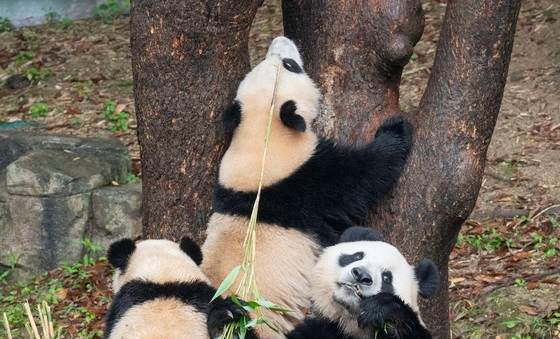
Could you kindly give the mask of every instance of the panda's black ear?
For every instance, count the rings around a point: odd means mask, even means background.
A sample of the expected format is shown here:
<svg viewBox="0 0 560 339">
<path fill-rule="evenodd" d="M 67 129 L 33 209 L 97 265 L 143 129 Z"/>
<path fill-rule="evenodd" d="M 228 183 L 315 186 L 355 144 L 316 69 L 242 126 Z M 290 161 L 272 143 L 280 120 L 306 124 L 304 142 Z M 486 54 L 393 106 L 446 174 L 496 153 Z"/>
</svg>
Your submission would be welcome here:
<svg viewBox="0 0 560 339">
<path fill-rule="evenodd" d="M 306 128 L 306 123 L 303 117 L 296 113 L 297 109 L 296 103 L 292 100 L 290 100 L 283 103 L 280 109 L 280 118 L 283 124 L 287 127 L 295 130 L 299 132 L 305 132 Z"/>
<path fill-rule="evenodd" d="M 110 245 L 107 256 L 109 263 L 114 267 L 122 270 L 123 271 L 125 270 L 128 263 L 130 257 L 136 248 L 135 244 L 133 240 L 128 238 L 126 238 L 115 242 Z"/>
<path fill-rule="evenodd" d="M 366 241 L 383 241 L 383 237 L 381 233 L 377 230 L 372 228 L 358 226 L 354 226 L 345 230 L 339 239 L 339 243 L 345 242 Z"/>
<path fill-rule="evenodd" d="M 235 100 L 226 110 L 223 115 L 223 123 L 226 134 L 232 133 L 237 127 L 241 121 L 241 105 L 239 101 Z"/>
<path fill-rule="evenodd" d="M 203 258 L 200 246 L 197 243 L 187 236 L 186 236 L 181 239 L 180 246 L 181 249 L 198 265 L 200 265 L 202 261 Z"/>
<path fill-rule="evenodd" d="M 423 259 L 416 265 L 415 270 L 415 275 L 419 285 L 419 293 L 421 296 L 426 298 L 434 295 L 438 292 L 440 285 L 440 275 L 439 271 L 437 267 L 431 260 L 427 259 Z"/>
</svg>

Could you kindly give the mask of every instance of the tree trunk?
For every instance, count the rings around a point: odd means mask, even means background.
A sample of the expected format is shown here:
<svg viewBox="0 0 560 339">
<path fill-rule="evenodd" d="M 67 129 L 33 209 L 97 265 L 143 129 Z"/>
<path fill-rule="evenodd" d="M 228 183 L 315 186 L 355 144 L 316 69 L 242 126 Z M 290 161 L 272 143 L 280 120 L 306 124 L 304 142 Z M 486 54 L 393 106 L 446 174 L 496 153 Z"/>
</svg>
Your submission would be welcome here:
<svg viewBox="0 0 560 339">
<path fill-rule="evenodd" d="M 414 144 L 407 166 L 390 199 L 374 212 L 369 224 L 380 229 L 413 261 L 423 257 L 432 258 L 440 268 L 443 283 L 439 295 L 422 305 L 424 319 L 436 338 L 449 338 L 447 274 L 449 256 L 461 226 L 474 206 L 481 183 L 487 148 L 493 132 L 506 80 L 520 0 L 449 0 L 430 80 L 417 111 L 405 114 L 415 127 Z M 423 14 L 418 0 L 376 0 L 364 2 L 308 0 L 283 0 L 284 28 L 287 36 L 295 40 L 302 49 L 307 70 L 320 85 L 325 96 L 319 128 L 324 134 L 354 143 L 369 140 L 382 120 L 399 112 L 398 89 L 402 70 L 423 30 Z"/>
<path fill-rule="evenodd" d="M 141 149 L 143 188 L 143 215 L 144 235 L 149 238 L 165 237 L 176 240 L 186 233 L 201 241 L 212 201 L 211 196 L 217 173 L 217 165 L 224 149 L 221 122 L 221 112 L 234 97 L 239 82 L 249 68 L 248 45 L 249 29 L 257 9 L 262 0 L 217 0 L 201 1 L 169 0 L 163 1 L 133 0 L 131 12 L 131 41 L 135 99 L 138 122 L 138 136 Z"/>
</svg>

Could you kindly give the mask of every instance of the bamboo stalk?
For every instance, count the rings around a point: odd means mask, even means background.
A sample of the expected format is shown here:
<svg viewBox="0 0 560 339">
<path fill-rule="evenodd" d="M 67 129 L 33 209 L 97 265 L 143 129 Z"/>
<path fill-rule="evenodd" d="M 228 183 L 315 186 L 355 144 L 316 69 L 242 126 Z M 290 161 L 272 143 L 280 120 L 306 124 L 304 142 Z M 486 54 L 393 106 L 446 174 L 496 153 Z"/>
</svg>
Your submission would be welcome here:
<svg viewBox="0 0 560 339">
<path fill-rule="evenodd" d="M 3 312 L 3 320 L 5 329 L 7 333 L 8 339 L 13 339 L 12 336 L 11 332 L 10 327 L 7 316 L 5 312 Z"/>
<path fill-rule="evenodd" d="M 31 326 L 33 333 L 35 339 L 41 339 L 36 325 L 35 320 L 31 312 L 30 306 L 28 302 L 27 301 L 24 305 L 24 308 L 27 314 L 30 326 Z"/>
</svg>

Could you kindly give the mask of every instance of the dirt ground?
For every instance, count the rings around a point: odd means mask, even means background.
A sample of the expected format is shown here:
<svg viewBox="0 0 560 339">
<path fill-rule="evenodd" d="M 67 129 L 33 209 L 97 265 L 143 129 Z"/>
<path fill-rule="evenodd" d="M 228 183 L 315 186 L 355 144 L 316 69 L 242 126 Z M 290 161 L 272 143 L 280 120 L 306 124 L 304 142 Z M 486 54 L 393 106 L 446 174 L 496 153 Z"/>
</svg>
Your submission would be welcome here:
<svg viewBox="0 0 560 339">
<path fill-rule="evenodd" d="M 518 25 L 512 60 L 501 111 L 489 151 L 484 179 L 475 211 L 463 228 L 452 256 L 450 268 L 451 317 L 454 337 L 473 338 L 560 338 L 560 213 L 560 34 L 560 0 L 525 0 L 523 4 Z M 76 21 L 71 25 L 53 24 L 0 33 L 0 82 L 10 82 L 15 89 L 5 85 L 0 86 L 0 121 L 34 120 L 49 132 L 89 136 L 118 136 L 129 147 L 137 172 L 139 168 L 139 150 L 136 138 L 129 45 L 128 18 L 122 16 L 109 25 L 95 20 Z M 439 2 L 425 1 L 426 25 L 424 35 L 404 73 L 401 89 L 401 105 L 404 111 L 413 110 L 419 101 L 429 76 L 445 6 Z M 256 19 L 251 36 L 251 59 L 253 63 L 262 57 L 271 38 L 282 33 L 281 13 L 278 0 L 266 0 Z M 108 100 L 114 100 L 117 112 L 129 112 L 126 130 L 110 131 L 110 122 L 103 115 Z M 46 117 L 32 118 L 31 112 L 37 103 L 46 103 Z M 89 326 L 93 333 L 101 327 L 99 315 Z M 14 76 L 25 73 L 32 80 L 28 83 Z M 69 321 L 69 328 L 76 327 L 77 318 Z M 99 269 L 93 271 L 107 275 L 106 271 Z"/>
</svg>

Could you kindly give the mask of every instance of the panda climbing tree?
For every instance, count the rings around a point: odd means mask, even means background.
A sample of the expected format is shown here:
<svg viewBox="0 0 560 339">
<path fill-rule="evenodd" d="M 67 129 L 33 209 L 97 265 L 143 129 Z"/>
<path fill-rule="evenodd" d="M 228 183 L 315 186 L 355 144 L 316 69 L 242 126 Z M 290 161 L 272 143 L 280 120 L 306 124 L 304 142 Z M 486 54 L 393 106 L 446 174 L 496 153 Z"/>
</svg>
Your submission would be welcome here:
<svg viewBox="0 0 560 339">
<path fill-rule="evenodd" d="M 235 96 L 237 86 L 249 69 L 248 42 L 250 27 L 262 0 L 205 0 L 197 1 L 171 0 L 163 2 L 134 0 L 131 12 L 131 43 L 139 142 L 141 146 L 143 186 L 144 232 L 147 237 L 166 237 L 178 240 L 186 232 L 202 244 L 211 206 L 213 186 L 217 179 L 218 163 L 228 143 L 221 129 L 220 115 Z M 375 226 L 413 262 L 424 257 L 432 258 L 442 274 L 442 282 L 446 283 L 448 256 L 463 221 L 468 217 L 478 194 L 487 149 L 499 110 L 509 62 L 520 1 L 462 0 L 448 3 L 430 79 L 418 109 L 404 114 L 413 125 L 414 132 L 412 149 L 403 173 L 389 200 L 376 207 L 376 216 L 369 224 Z M 308 75 L 319 85 L 324 98 L 315 127 L 324 136 L 338 138 L 346 143 L 363 144 L 371 140 L 381 122 L 399 111 L 399 85 L 401 73 L 422 33 L 424 17 L 419 0 L 378 0 L 367 2 L 283 0 L 284 33 L 300 46 Z M 421 306 L 426 324 L 435 337 L 447 337 L 449 326 L 447 314 L 447 291 L 445 284 L 433 301 Z"/>
</svg>

